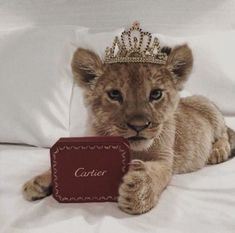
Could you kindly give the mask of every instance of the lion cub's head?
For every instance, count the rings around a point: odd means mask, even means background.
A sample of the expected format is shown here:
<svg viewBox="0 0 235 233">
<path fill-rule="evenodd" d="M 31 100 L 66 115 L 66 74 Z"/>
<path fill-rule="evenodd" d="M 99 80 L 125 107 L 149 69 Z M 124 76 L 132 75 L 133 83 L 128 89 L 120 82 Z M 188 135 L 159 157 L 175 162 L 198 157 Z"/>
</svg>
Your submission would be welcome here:
<svg viewBox="0 0 235 233">
<path fill-rule="evenodd" d="M 85 90 L 85 98 L 87 105 L 91 108 L 92 114 L 91 122 L 93 130 L 99 135 L 122 136 L 128 139 L 133 150 L 146 150 L 152 143 L 154 138 L 158 136 L 161 132 L 163 123 L 173 116 L 179 101 L 179 91 L 186 80 L 192 68 L 193 59 L 191 51 L 187 45 L 176 47 L 173 50 L 167 49 L 168 59 L 166 65 L 161 65 L 142 63 L 134 63 L 104 64 L 97 54 L 89 50 L 78 48 L 73 57 L 72 66 L 73 73 L 80 86 Z"/>
</svg>

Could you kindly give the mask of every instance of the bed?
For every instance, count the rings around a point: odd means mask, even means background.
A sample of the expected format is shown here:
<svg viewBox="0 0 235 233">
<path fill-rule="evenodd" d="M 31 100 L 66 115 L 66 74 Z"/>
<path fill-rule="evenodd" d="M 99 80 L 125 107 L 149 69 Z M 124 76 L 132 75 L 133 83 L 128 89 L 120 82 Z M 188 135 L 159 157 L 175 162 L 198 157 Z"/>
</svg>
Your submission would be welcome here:
<svg viewBox="0 0 235 233">
<path fill-rule="evenodd" d="M 195 233 L 235 233 L 235 158 L 221 164 L 206 167 L 197 172 L 173 176 L 170 184 L 164 192 L 156 208 L 141 216 L 132 216 L 124 213 L 118 209 L 116 203 L 68 204 L 60 204 L 50 196 L 44 199 L 31 203 L 23 199 L 21 192 L 22 184 L 30 178 L 45 171 L 49 165 L 49 147 L 56 137 L 56 134 L 47 146 L 43 140 L 35 146 L 26 145 L 22 143 L 35 144 L 32 140 L 21 142 L 15 137 L 13 141 L 8 141 L 6 136 L 0 145 L 0 233 L 46 233 L 50 232 L 59 233 L 65 232 L 74 233 L 80 232 L 84 233 L 129 232 L 186 233 L 190 232 Z M 235 2 L 231 0 L 224 1 L 212 0 L 204 2 L 198 1 L 189 2 L 185 0 L 172 2 L 168 1 L 106 1 L 96 2 L 91 0 L 85 1 L 81 0 L 77 1 L 62 0 L 42 1 L 33 0 L 17 1 L 8 1 L 0 0 L 0 31 L 9 30 L 35 25 L 50 25 L 59 26 L 68 25 L 72 26 L 76 25 L 89 27 L 94 31 L 110 31 L 138 18 L 148 29 L 153 31 L 157 28 L 159 33 L 176 36 L 193 35 L 210 31 L 235 29 L 235 20 L 234 16 Z M 228 125 L 235 130 L 235 109 L 229 106 L 235 106 L 235 101 L 228 96 L 219 104 L 227 106 L 224 111 Z M 68 136 L 64 128 L 69 124 L 65 123 L 57 133 L 64 136 Z M 234 88 L 235 78 L 228 85 Z M 135 4 L 135 11 L 127 10 Z M 1 83 L 6 77 L 0 76 Z M 72 88 L 71 84 L 66 84 L 68 88 Z M 61 118 L 61 122 L 70 120 Z M 46 123 L 41 116 L 41 123 Z"/>
<path fill-rule="evenodd" d="M 163 233 L 202 232 L 213 233 L 217 232 L 230 233 L 234 232 L 235 226 L 235 213 L 234 209 L 235 203 L 235 158 L 221 164 L 206 167 L 199 171 L 193 173 L 181 175 L 175 175 L 170 184 L 164 192 L 157 207 L 142 216 L 131 216 L 119 210 L 116 203 L 65 204 L 60 204 L 50 196 L 45 199 L 31 203 L 24 200 L 21 193 L 21 189 L 22 183 L 30 177 L 44 171 L 48 168 L 49 160 L 49 150 L 45 149 L 26 146 L 12 145 L 0 145 L 0 170 L 1 184 L 0 205 L 1 233 L 36 233 L 53 232 L 60 233 L 68 232 L 72 233 L 79 232 L 130 232 L 156 232 Z"/>
</svg>

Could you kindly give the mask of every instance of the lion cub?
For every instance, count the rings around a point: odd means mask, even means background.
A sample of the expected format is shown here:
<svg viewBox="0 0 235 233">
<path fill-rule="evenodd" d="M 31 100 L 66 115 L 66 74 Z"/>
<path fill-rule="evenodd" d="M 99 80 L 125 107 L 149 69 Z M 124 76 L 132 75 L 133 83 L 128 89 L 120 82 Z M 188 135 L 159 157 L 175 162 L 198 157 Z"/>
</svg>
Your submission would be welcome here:
<svg viewBox="0 0 235 233">
<path fill-rule="evenodd" d="M 124 177 L 119 189 L 118 206 L 124 211 L 131 214 L 140 214 L 148 211 L 155 206 L 174 173 L 182 173 L 195 171 L 203 167 L 208 163 L 213 164 L 222 162 L 228 159 L 231 154 L 231 150 L 235 148 L 235 132 L 226 127 L 222 114 L 214 104 L 202 96 L 194 96 L 180 99 L 179 93 L 192 70 L 193 60 L 192 53 L 187 44 L 170 49 L 166 49 L 168 56 L 166 64 L 162 65 L 143 63 L 128 63 L 104 64 L 97 54 L 91 51 L 79 47 L 74 55 L 72 63 L 73 74 L 78 83 L 85 91 L 85 102 L 92 112 L 90 123 L 95 135 L 110 135 L 123 136 L 129 140 L 132 154 L 132 160 L 129 171 Z M 49 171 L 32 179 L 24 185 L 23 192 L 26 199 L 33 200 L 42 198 L 50 194 L 51 180 L 51 173 Z"/>
</svg>

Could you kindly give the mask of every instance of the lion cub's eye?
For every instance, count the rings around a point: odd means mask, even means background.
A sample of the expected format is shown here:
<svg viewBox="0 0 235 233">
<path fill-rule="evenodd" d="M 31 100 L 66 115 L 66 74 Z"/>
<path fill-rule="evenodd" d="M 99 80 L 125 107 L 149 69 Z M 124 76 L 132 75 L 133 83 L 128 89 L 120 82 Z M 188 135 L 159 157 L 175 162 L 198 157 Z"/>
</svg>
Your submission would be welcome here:
<svg viewBox="0 0 235 233">
<path fill-rule="evenodd" d="M 121 102 L 123 101 L 123 98 L 121 92 L 118 90 L 113 89 L 113 90 L 108 91 L 107 93 L 110 99 Z"/>
<path fill-rule="evenodd" d="M 150 94 L 150 98 L 149 96 L 150 101 L 157 100 L 159 100 L 162 96 L 162 90 L 158 89 L 155 89 L 151 91 Z"/>
</svg>

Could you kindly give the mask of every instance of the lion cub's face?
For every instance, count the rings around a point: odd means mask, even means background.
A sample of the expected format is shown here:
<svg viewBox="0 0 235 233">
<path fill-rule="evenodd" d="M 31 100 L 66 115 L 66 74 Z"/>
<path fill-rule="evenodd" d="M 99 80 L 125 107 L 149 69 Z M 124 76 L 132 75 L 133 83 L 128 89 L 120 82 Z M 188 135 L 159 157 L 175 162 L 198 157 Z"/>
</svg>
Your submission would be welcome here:
<svg viewBox="0 0 235 233">
<path fill-rule="evenodd" d="M 72 66 L 74 75 L 78 82 L 85 90 L 85 99 L 92 112 L 92 127 L 98 135 L 105 135 L 122 136 L 128 139 L 133 150 L 144 150 L 151 146 L 153 139 L 157 137 L 161 132 L 163 123 L 173 116 L 178 104 L 179 98 L 178 92 L 190 71 L 192 66 L 192 56 L 191 51 L 186 45 L 175 48 L 169 55 L 168 61 L 166 65 L 145 64 L 138 63 L 108 64 L 103 64 L 99 57 L 91 51 L 79 48 L 74 55 Z"/>
</svg>

